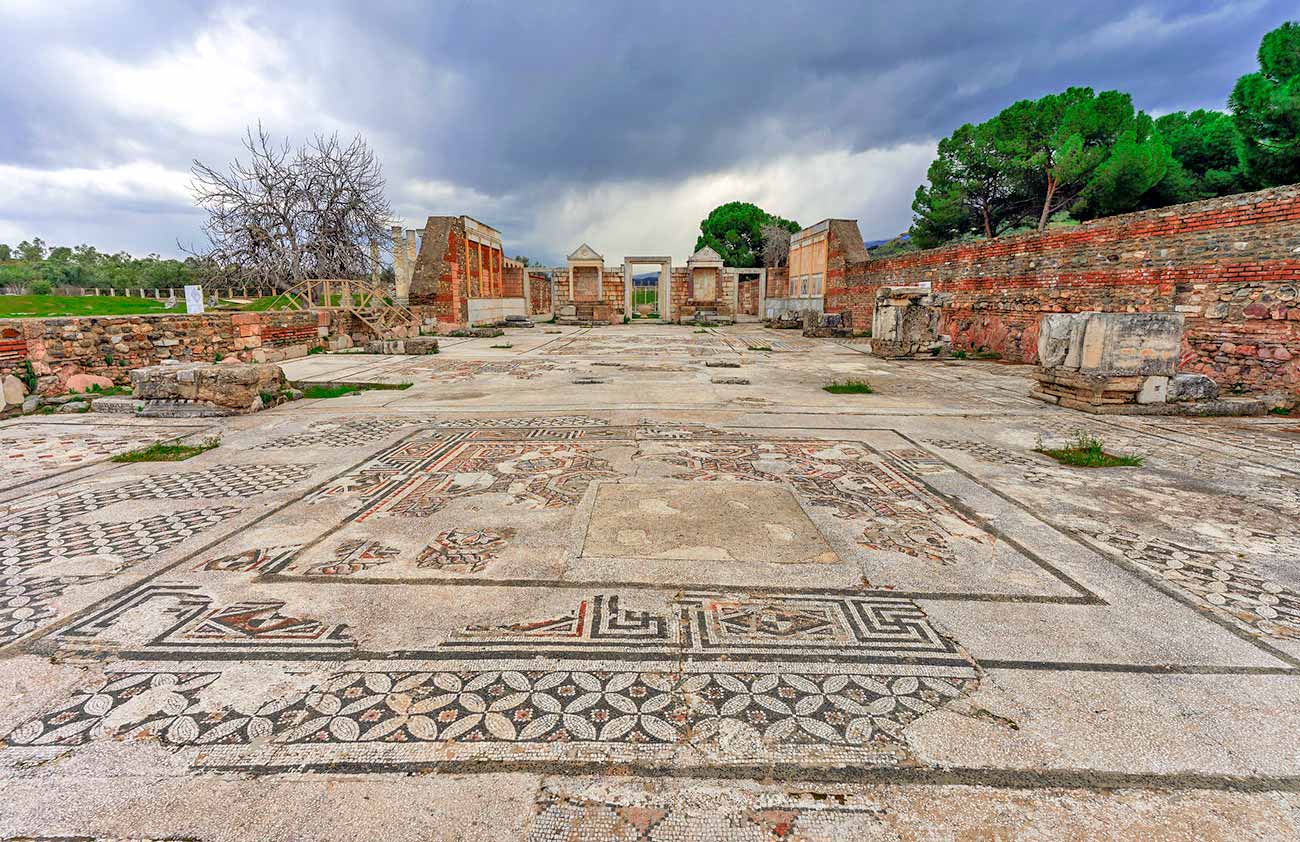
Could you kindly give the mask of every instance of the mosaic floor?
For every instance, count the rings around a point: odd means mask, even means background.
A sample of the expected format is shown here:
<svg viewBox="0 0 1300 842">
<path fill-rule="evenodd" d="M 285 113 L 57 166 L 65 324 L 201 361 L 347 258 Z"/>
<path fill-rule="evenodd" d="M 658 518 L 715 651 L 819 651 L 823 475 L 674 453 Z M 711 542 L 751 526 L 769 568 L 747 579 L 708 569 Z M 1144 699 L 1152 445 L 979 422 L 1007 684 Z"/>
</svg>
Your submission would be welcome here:
<svg viewBox="0 0 1300 842">
<path fill-rule="evenodd" d="M 0 424 L 15 473 L 0 506 L 0 838 L 293 839 L 412 838 L 566 840 L 1097 839 L 1300 838 L 1300 424 L 1284 419 L 1197 421 L 1085 417 L 1025 400 L 1027 369 L 980 362 L 890 363 L 866 355 L 862 344 L 815 341 L 750 325 L 702 332 L 671 326 L 515 331 L 502 340 L 457 340 L 434 359 L 321 354 L 286 365 L 292 379 L 412 382 L 410 389 L 303 403 L 213 424 L 222 446 L 183 464 L 111 464 L 108 454 L 198 429 L 59 417 Z M 1060 466 L 1034 451 L 1083 429 L 1147 460 L 1141 468 L 1091 472 Z M 872 380 L 874 395 L 830 396 L 820 385 L 850 375 Z M 720 362 L 750 385 L 714 383 Z"/>
</svg>

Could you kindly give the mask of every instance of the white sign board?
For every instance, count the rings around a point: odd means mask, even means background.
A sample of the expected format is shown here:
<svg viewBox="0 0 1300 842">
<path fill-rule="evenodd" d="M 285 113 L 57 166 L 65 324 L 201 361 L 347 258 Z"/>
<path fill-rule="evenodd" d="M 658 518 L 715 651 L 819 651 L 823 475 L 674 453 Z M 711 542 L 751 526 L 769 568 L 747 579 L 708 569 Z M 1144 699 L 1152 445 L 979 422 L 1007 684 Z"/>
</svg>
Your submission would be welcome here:
<svg viewBox="0 0 1300 842">
<path fill-rule="evenodd" d="M 204 312 L 204 305 L 203 292 L 201 287 L 196 285 L 186 285 L 184 288 L 185 292 L 186 310 L 188 314 L 200 314 Z"/>
</svg>

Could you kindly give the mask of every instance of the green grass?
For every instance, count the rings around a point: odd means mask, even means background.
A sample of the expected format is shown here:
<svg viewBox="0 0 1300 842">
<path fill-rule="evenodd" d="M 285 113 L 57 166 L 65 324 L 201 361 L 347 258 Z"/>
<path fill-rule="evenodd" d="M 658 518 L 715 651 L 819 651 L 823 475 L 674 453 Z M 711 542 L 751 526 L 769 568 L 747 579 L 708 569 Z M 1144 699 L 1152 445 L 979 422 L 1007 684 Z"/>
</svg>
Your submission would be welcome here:
<svg viewBox="0 0 1300 842">
<path fill-rule="evenodd" d="M 262 312 L 274 309 L 288 309 L 292 308 L 305 309 L 318 305 L 309 305 L 305 298 L 281 294 L 255 299 L 245 304 L 229 304 L 230 307 L 248 312 Z M 331 296 L 331 306 L 339 306 L 343 298 L 339 293 Z M 360 304 L 361 296 L 354 294 L 353 299 L 354 304 Z M 384 304 L 392 304 L 389 300 L 385 299 Z"/>
<path fill-rule="evenodd" d="M 112 457 L 110 461 L 119 463 L 158 462 L 168 462 L 183 461 L 219 446 L 220 442 L 219 438 L 210 438 L 193 445 L 179 444 L 166 444 L 162 442 L 156 442 L 146 447 L 119 454 Z"/>
<path fill-rule="evenodd" d="M 502 344 L 495 344 L 490 346 L 490 348 L 495 349 L 508 349 L 513 348 L 513 343 L 504 343 Z"/>
<path fill-rule="evenodd" d="M 377 383 L 371 384 L 308 384 L 302 388 L 304 398 L 311 399 L 330 399 L 373 390 L 403 390 L 408 389 L 414 384 L 408 383 L 395 384 Z"/>
<path fill-rule="evenodd" d="M 1104 452 L 1104 440 L 1081 431 L 1062 448 L 1046 448 L 1039 446 L 1036 450 L 1064 464 L 1075 467 L 1096 468 L 1119 467 L 1138 467 L 1144 463 L 1144 457 L 1136 455 L 1117 455 Z"/>
<path fill-rule="evenodd" d="M 164 307 L 164 301 L 147 298 L 132 298 L 118 296 L 0 295 L 0 318 L 48 317 L 153 313 L 169 312 Z M 180 312 L 184 313 L 184 305 L 182 301 L 178 305 Z"/>
<path fill-rule="evenodd" d="M 870 394 L 874 392 L 873 388 L 867 381 L 850 379 L 842 381 L 835 381 L 822 387 L 824 391 L 834 394 Z"/>
<path fill-rule="evenodd" d="M 749 351 L 760 352 L 771 352 L 772 350 L 771 346 L 763 345 L 756 345 L 754 346 L 749 346 L 748 349 Z"/>
<path fill-rule="evenodd" d="M 1286 407 L 1275 407 L 1268 410 L 1269 415 L 1286 417 L 1291 416 L 1294 410 Z"/>
</svg>

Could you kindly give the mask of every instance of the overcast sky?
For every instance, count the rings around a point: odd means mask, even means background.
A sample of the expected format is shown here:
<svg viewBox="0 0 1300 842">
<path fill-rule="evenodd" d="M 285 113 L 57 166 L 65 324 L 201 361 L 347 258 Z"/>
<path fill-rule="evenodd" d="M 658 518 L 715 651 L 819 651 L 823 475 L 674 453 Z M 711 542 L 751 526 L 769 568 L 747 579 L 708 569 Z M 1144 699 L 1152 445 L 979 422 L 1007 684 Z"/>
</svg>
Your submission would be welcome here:
<svg viewBox="0 0 1300 842">
<path fill-rule="evenodd" d="M 382 157 L 392 205 L 411 228 L 430 215 L 468 213 L 502 230 L 507 251 L 554 263 L 585 240 L 616 265 L 626 254 L 690 254 L 701 217 L 724 200 L 747 200 L 806 225 L 826 217 L 856 217 L 867 240 L 895 235 L 909 226 L 910 202 L 940 138 L 964 122 L 986 118 L 1013 101 L 1079 85 L 1127 90 L 1150 113 L 1223 106 L 1237 76 L 1253 70 L 1260 36 L 1299 12 L 1295 2 L 962 2 L 591 2 L 436 3 L 427 9 L 383 0 L 341 3 L 287 0 L 266 4 L 45 0 L 0 0 L 0 243 L 40 236 L 50 243 L 176 255 L 175 242 L 195 239 L 199 221 L 187 189 L 191 159 L 222 163 L 237 153 L 244 126 L 257 122 L 295 141 L 316 132 L 362 133 Z"/>
</svg>

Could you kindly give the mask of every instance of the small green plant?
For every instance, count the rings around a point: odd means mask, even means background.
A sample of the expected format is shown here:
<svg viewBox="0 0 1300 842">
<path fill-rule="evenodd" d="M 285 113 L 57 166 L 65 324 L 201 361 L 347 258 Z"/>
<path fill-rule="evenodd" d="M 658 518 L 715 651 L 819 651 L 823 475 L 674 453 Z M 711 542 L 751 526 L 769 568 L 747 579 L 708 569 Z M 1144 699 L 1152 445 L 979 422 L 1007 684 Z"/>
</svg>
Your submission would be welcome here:
<svg viewBox="0 0 1300 842">
<path fill-rule="evenodd" d="M 747 347 L 749 351 L 760 352 L 771 352 L 773 347 L 766 345 L 755 345 Z"/>
<path fill-rule="evenodd" d="M 490 346 L 490 348 L 495 349 L 508 349 L 513 348 L 513 343 L 502 343 L 500 344 L 495 344 Z"/>
<path fill-rule="evenodd" d="M 1094 468 L 1117 467 L 1138 467 L 1144 463 L 1144 457 L 1136 455 L 1116 455 L 1105 452 L 1103 440 L 1084 431 L 1078 431 L 1073 439 L 1067 441 L 1063 448 L 1045 448 L 1039 440 L 1036 451 L 1055 459 L 1060 463 L 1076 467 Z"/>
<path fill-rule="evenodd" d="M 867 381 L 851 379 L 840 381 L 834 381 L 822 387 L 824 391 L 834 394 L 870 394 L 874 392 L 873 388 Z"/>
<path fill-rule="evenodd" d="M 701 334 L 710 332 L 706 329 L 701 327 L 694 330 L 693 332 L 697 334 Z"/>
<path fill-rule="evenodd" d="M 23 371 L 20 377 L 24 384 L 29 394 L 36 394 L 39 385 L 37 376 L 32 363 L 30 359 L 25 359 Z"/>
<path fill-rule="evenodd" d="M 326 353 L 326 349 L 322 346 L 317 345 L 309 348 L 307 352 L 308 355 L 315 355 L 322 354 Z"/>
<path fill-rule="evenodd" d="M 622 321 L 623 324 L 629 324 L 631 320 L 629 316 L 625 314 Z"/>
<path fill-rule="evenodd" d="M 1268 410 L 1268 414 L 1272 415 L 1286 417 L 1291 415 L 1295 411 L 1291 408 L 1283 407 L 1275 407 Z"/>
<path fill-rule="evenodd" d="M 107 366 L 111 366 L 115 365 L 115 359 L 113 354 L 109 353 L 105 355 L 105 363 Z"/>
<path fill-rule="evenodd" d="M 963 360 L 967 358 L 967 352 L 963 349 L 959 349 L 954 351 L 952 355 L 953 358 Z"/>
<path fill-rule="evenodd" d="M 220 352 L 215 352 L 213 356 L 213 363 L 219 363 L 224 359 L 224 355 Z"/>
<path fill-rule="evenodd" d="M 196 444 L 166 444 L 162 442 L 156 442 L 146 447 L 130 451 L 113 456 L 111 461 L 118 463 L 157 462 L 166 462 L 183 461 L 219 446 L 221 440 L 215 436 L 203 440 Z"/>
<path fill-rule="evenodd" d="M 982 347 L 974 351 L 971 355 L 973 359 L 996 361 L 1002 358 L 1000 353 L 986 349 Z"/>
</svg>

